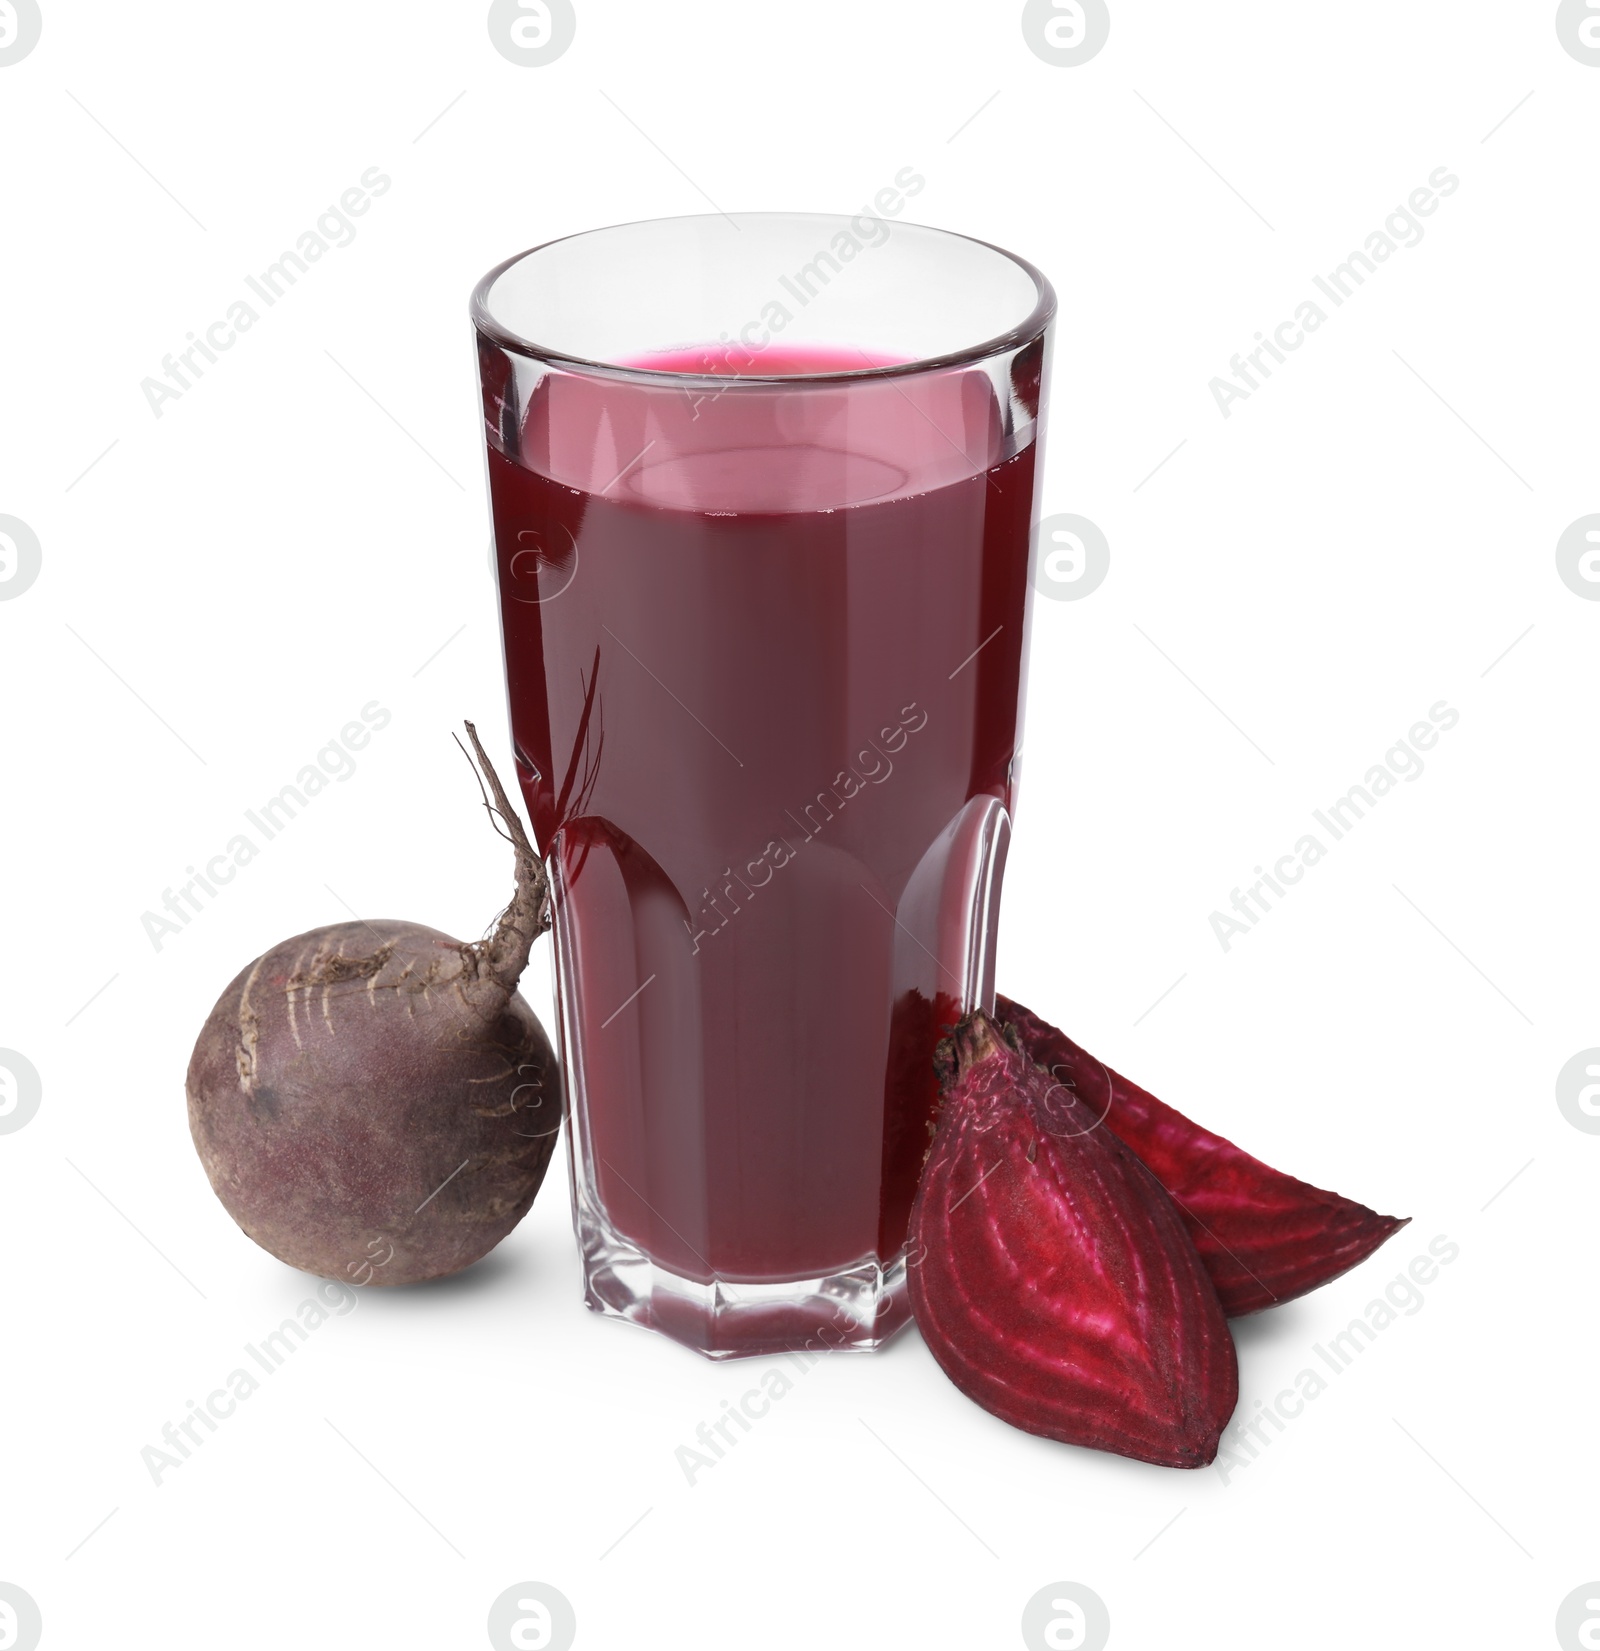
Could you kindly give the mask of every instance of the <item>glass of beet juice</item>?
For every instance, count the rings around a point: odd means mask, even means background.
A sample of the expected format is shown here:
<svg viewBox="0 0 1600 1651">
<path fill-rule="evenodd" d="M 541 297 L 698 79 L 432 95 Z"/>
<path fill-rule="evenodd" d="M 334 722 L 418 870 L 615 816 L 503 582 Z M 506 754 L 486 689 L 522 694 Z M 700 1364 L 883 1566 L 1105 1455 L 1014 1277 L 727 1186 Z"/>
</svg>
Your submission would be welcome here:
<svg viewBox="0 0 1600 1651">
<path fill-rule="evenodd" d="M 934 1043 L 963 1010 L 993 1006 L 997 908 L 1016 785 L 1053 289 L 1031 264 L 983 242 L 887 217 L 757 213 L 682 217 L 600 229 L 544 244 L 492 270 L 473 294 L 512 730 L 519 778 L 552 883 L 561 1047 L 568 1083 L 575 1215 L 590 1306 L 722 1357 L 809 1347 L 876 1348 L 907 1319 L 905 1229 L 935 1107 Z M 897 214 L 922 180 L 904 175 L 878 209 Z"/>
</svg>

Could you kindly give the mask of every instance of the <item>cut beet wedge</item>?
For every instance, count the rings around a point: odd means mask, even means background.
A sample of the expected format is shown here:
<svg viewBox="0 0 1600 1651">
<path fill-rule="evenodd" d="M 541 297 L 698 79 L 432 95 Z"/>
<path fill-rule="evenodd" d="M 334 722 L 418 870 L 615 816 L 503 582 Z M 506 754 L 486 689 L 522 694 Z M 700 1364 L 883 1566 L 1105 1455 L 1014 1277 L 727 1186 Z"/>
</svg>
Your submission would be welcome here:
<svg viewBox="0 0 1600 1651">
<path fill-rule="evenodd" d="M 1198 1467 L 1210 1462 L 1237 1398 L 1235 1350 L 1215 1290 L 1179 1214 L 1154 1177 L 1075 1097 L 1019 1051 L 988 1016 L 969 1016 L 939 1048 L 941 1112 L 913 1208 L 908 1282 L 917 1323 L 933 1355 L 956 1386 L 991 1413 L 1025 1431 L 1166 1466 Z"/>
<path fill-rule="evenodd" d="M 996 1019 L 1014 1028 L 1026 1054 L 1076 1097 L 1089 1114 L 1138 1155 L 1173 1199 L 1207 1268 L 1227 1315 L 1241 1316 L 1288 1301 L 1321 1286 L 1365 1260 L 1410 1219 L 1381 1215 L 1365 1206 L 1277 1171 L 1189 1118 L 1114 1071 L 1020 1004 L 1002 997 L 997 1000 Z"/>
</svg>

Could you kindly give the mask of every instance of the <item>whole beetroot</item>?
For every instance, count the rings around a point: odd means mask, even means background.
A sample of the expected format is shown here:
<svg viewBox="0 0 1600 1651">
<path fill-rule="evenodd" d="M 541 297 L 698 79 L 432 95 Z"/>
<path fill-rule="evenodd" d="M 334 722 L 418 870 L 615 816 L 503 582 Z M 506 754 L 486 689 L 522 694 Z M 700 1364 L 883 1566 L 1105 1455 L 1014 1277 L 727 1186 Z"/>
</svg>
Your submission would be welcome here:
<svg viewBox="0 0 1600 1651">
<path fill-rule="evenodd" d="M 215 1005 L 194 1048 L 186 1083 L 191 1134 L 215 1192 L 241 1228 L 262 1247 L 292 1266 L 343 1282 L 399 1286 L 453 1274 L 482 1257 L 513 1229 L 531 1205 L 552 1156 L 563 1110 L 556 1058 L 536 1016 L 516 990 L 533 942 L 548 925 L 548 886 L 540 863 L 470 723 L 466 727 L 516 856 L 517 892 L 487 941 L 467 944 L 420 925 L 382 919 L 335 924 L 281 942 L 240 972 Z"/>
</svg>

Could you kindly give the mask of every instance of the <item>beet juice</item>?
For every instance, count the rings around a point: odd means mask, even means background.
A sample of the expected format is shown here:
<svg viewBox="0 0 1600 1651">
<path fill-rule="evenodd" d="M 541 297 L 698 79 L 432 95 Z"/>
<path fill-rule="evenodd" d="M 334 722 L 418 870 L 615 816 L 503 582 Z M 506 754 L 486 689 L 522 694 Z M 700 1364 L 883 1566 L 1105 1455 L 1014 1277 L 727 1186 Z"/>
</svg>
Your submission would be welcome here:
<svg viewBox="0 0 1600 1651">
<path fill-rule="evenodd" d="M 1000 383 L 986 364 L 898 374 L 899 351 L 774 345 L 753 358 L 727 344 L 632 353 L 602 368 L 509 372 L 485 359 L 488 455 L 512 729 L 520 782 L 553 883 L 562 1043 L 572 1106 L 575 1197 L 591 1304 L 720 1354 L 803 1344 L 873 1345 L 902 1320 L 905 1228 L 934 1108 L 933 1045 L 963 1009 L 992 1002 L 995 910 L 1013 800 L 1026 650 L 1036 419 L 1020 440 L 1016 405 L 1038 404 L 1043 339 L 1008 354 Z"/>
</svg>

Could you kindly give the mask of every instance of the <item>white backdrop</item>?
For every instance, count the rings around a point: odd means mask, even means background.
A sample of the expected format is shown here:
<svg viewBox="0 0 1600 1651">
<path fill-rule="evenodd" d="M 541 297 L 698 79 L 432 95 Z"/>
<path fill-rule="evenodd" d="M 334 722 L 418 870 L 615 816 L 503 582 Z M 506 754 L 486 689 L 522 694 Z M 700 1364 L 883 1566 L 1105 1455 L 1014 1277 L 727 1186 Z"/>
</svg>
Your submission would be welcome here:
<svg viewBox="0 0 1600 1651">
<path fill-rule="evenodd" d="M 492 43 L 534 13 L 483 7 L 65 3 L 1 2 L 0 691 L 4 695 L 0 1150 L 0 1644 L 57 1646 L 482 1646 L 491 1605 L 521 1582 L 560 1590 L 582 1646 L 1069 1646 L 1099 1639 L 1021 1625 L 1027 1602 L 1059 1582 L 1094 1591 L 1119 1648 L 1548 1645 L 1561 1603 L 1600 1574 L 1592 1506 L 1596 1116 L 1581 1054 L 1600 1044 L 1593 948 L 1597 559 L 1579 519 L 1600 511 L 1593 164 L 1600 138 L 1600 9 L 1469 0 L 1303 6 L 1111 0 L 1109 40 L 1067 6 L 577 0 L 576 36 L 518 63 Z M 1104 582 L 1084 596 L 1070 540 L 1054 543 L 1060 599 L 1037 602 L 1022 801 L 1003 917 L 1001 984 L 1153 1089 L 1279 1166 L 1416 1220 L 1370 1263 L 1317 1295 L 1236 1327 L 1247 1421 L 1439 1236 L 1460 1253 L 1320 1395 L 1220 1470 L 1165 1471 L 1016 1434 L 957 1395 L 911 1331 L 878 1358 L 829 1357 L 693 1485 L 674 1455 L 765 1367 L 713 1364 L 583 1309 L 563 1172 L 496 1256 L 444 1287 L 359 1294 L 158 1486 L 140 1457 L 315 1288 L 245 1240 L 210 1193 L 186 1133 L 182 1072 L 201 1020 L 234 970 L 279 937 L 359 911 L 476 935 L 508 894 L 509 868 L 449 734 L 468 715 L 507 750 L 466 297 L 477 276 L 512 250 L 593 225 L 717 207 L 853 210 L 909 164 L 928 179 L 913 215 L 1009 246 L 1045 268 L 1062 295 L 1043 509 L 1087 517 L 1110 547 Z M 373 700 L 393 715 L 354 766 L 158 948 L 142 920 Z M 249 284 L 352 188 L 370 192 L 311 269 L 241 334 L 226 323 Z M 1224 949 L 1212 918 L 1311 831 L 1328 853 Z M 1312 819 L 1382 763 L 1406 774 L 1336 843 Z M 1300 343 L 1224 412 L 1214 385 L 1260 334 Z M 141 384 L 217 324 L 218 360 L 157 406 Z M 1388 221 L 1393 249 L 1338 306 L 1317 286 Z M 1459 719 L 1425 752 L 1399 745 L 1441 700 Z M 1407 203 L 1442 169 L 1457 185 L 1416 215 Z M 545 949 L 524 990 L 548 1014 Z M 1310 298 L 1326 321 L 1278 334 Z"/>
</svg>

